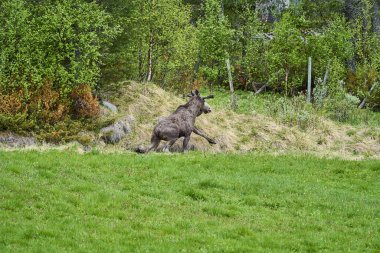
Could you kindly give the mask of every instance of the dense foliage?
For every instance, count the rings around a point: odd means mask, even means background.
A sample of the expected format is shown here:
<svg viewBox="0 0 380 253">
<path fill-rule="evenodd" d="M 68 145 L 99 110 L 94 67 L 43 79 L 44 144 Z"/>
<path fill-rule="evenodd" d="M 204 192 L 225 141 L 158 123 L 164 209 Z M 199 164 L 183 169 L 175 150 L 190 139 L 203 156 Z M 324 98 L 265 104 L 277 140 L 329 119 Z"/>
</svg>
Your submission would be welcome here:
<svg viewBox="0 0 380 253">
<path fill-rule="evenodd" d="M 1 25 L 0 32 L 1 49 L 0 80 L 1 88 L 6 90 L 21 87 L 25 89 L 25 96 L 28 97 L 27 90 L 41 87 L 46 79 L 53 80 L 55 87 L 59 88 L 61 93 L 68 94 L 74 86 L 84 83 L 94 86 L 100 73 L 101 51 L 103 45 L 109 43 L 116 33 L 116 28 L 109 25 L 111 16 L 94 3 L 87 3 L 79 0 L 61 1 L 46 1 L 42 4 L 38 2 L 8 0 L 1 3 L 0 21 Z"/>
<path fill-rule="evenodd" d="M 165 87 L 183 90 L 195 85 L 223 86 L 227 84 L 226 58 L 231 59 L 235 84 L 239 88 L 254 90 L 267 83 L 274 91 L 293 96 L 305 90 L 307 79 L 307 58 L 313 57 L 313 88 L 319 84 L 317 80 L 322 79 L 321 85 L 325 86 L 327 97 L 335 99 L 349 93 L 361 100 L 367 97 L 366 101 L 369 106 L 379 106 L 379 89 L 376 85 L 380 69 L 380 36 L 379 1 L 372 0 L 296 1 L 273 0 L 269 1 L 227 1 L 213 0 L 197 1 L 193 0 L 181 1 L 175 0 L 100 1 L 100 5 L 118 20 L 124 29 L 112 47 L 112 52 L 103 71 L 101 83 L 105 87 L 109 82 L 127 78 L 132 79 L 154 81 Z"/>
<path fill-rule="evenodd" d="M 248 0 L 232 1 L 210 0 L 99 0 L 95 2 L 82 0 L 55 1 L 3 0 L 0 4 L 1 11 L 0 16 L 0 93 L 4 98 L 0 103 L 2 108 L 11 107 L 7 115 L 31 112 L 26 105 L 33 99 L 38 102 L 39 98 L 32 98 L 32 94 L 40 94 L 48 83 L 51 90 L 57 93 L 55 109 L 66 107 L 62 112 L 76 112 L 72 94 L 74 88 L 84 84 L 92 88 L 105 88 L 112 83 L 125 79 L 154 82 L 166 88 L 182 91 L 195 86 L 223 87 L 227 85 L 226 59 L 231 61 L 235 86 L 239 89 L 256 90 L 265 85 L 275 92 L 288 96 L 297 96 L 306 90 L 308 57 L 312 57 L 314 99 L 317 106 L 327 109 L 331 101 L 341 102 L 350 100 L 351 106 L 357 107 L 363 99 L 369 108 L 380 107 L 380 85 L 377 85 L 380 73 L 380 21 L 378 0 L 316 1 L 306 0 Z M 34 107 L 42 108 L 38 103 Z"/>
<path fill-rule="evenodd" d="M 24 130 L 30 131 L 65 120 L 67 115 L 82 116 L 97 115 L 99 105 L 91 93 L 91 88 L 97 84 L 100 74 L 101 64 L 106 47 L 112 40 L 118 32 L 119 28 L 111 22 L 112 16 L 95 3 L 88 3 L 80 0 L 58 1 L 25 1 L 8 0 L 0 2 L 0 40 L 1 44 L 0 57 L 0 112 L 1 116 L 0 129 L 13 129 L 17 126 Z M 80 93 L 87 89 L 87 97 L 72 96 L 72 92 Z M 79 102 L 88 111 L 84 114 L 78 107 Z"/>
</svg>

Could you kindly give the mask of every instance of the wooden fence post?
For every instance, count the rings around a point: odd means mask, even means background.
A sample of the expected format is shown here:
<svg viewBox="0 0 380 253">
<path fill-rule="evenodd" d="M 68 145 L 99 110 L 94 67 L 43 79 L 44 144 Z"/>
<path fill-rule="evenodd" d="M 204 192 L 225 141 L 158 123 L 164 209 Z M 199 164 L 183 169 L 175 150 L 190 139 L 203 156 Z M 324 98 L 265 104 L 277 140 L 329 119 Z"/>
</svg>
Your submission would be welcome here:
<svg viewBox="0 0 380 253">
<path fill-rule="evenodd" d="M 310 56 L 308 59 L 308 77 L 307 94 L 307 102 L 310 103 L 311 101 L 311 85 L 312 75 L 311 77 L 312 73 L 312 59 Z"/>
<path fill-rule="evenodd" d="M 226 61 L 228 76 L 230 89 L 231 97 L 231 105 L 232 109 L 236 109 L 237 105 L 236 104 L 236 98 L 234 92 L 233 82 L 232 78 L 231 67 L 229 58 L 227 58 Z"/>
</svg>

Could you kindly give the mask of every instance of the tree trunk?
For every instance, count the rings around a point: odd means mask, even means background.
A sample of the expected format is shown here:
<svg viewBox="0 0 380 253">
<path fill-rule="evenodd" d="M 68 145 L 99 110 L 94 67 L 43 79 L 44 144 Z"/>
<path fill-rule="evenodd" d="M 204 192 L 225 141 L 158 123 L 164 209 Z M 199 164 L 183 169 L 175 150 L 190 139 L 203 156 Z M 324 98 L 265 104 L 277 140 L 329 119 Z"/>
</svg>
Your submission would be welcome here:
<svg viewBox="0 0 380 253">
<path fill-rule="evenodd" d="M 326 70 L 323 81 L 322 85 L 323 84 L 324 86 L 327 82 L 329 71 L 330 64 L 331 60 L 329 60 Z"/>
<path fill-rule="evenodd" d="M 244 17 L 243 22 L 243 30 L 242 47 L 242 62 L 244 63 L 246 57 L 247 51 L 247 39 L 248 41 L 247 36 L 248 38 L 247 26 L 248 20 L 247 22 L 247 17 Z"/>
<path fill-rule="evenodd" d="M 380 27 L 379 10 L 379 0 L 375 0 L 374 2 L 373 13 L 373 30 L 375 34 L 379 37 L 380 37 Z"/>
<path fill-rule="evenodd" d="M 230 61 L 227 57 L 226 62 L 227 69 L 229 82 L 231 97 L 231 106 L 234 110 L 236 107 L 236 98 L 234 92 L 233 81 L 231 72 L 231 68 Z"/>
<path fill-rule="evenodd" d="M 191 85 L 193 85 L 197 77 L 197 76 L 201 62 L 201 60 L 199 56 L 199 55 L 198 55 L 196 63 L 194 64 L 192 76 L 191 83 Z"/>
<path fill-rule="evenodd" d="M 264 84 L 261 88 L 255 91 L 255 95 L 262 93 L 260 92 L 267 90 L 265 89 L 269 87 L 268 84 Z"/>
<path fill-rule="evenodd" d="M 288 90 L 288 81 L 289 71 L 287 68 L 285 71 L 285 93 L 287 97 L 289 95 Z"/>
<path fill-rule="evenodd" d="M 143 81 L 144 77 L 143 64 L 143 56 L 142 52 L 141 47 L 139 47 L 138 54 L 138 77 L 140 81 Z"/>
<path fill-rule="evenodd" d="M 146 80 L 149 82 L 152 81 L 153 73 L 153 56 L 154 38 L 152 31 L 150 34 L 149 48 L 148 53 L 148 71 Z"/>
</svg>

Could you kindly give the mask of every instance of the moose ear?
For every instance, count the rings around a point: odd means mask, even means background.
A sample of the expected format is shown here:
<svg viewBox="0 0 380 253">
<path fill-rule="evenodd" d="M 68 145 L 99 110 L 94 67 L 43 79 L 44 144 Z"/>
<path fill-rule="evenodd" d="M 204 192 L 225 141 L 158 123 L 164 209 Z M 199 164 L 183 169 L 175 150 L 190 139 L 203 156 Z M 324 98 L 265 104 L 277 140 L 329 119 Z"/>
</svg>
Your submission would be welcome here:
<svg viewBox="0 0 380 253">
<path fill-rule="evenodd" d="M 210 95 L 203 98 L 204 99 L 210 99 L 214 98 L 214 95 Z"/>
</svg>

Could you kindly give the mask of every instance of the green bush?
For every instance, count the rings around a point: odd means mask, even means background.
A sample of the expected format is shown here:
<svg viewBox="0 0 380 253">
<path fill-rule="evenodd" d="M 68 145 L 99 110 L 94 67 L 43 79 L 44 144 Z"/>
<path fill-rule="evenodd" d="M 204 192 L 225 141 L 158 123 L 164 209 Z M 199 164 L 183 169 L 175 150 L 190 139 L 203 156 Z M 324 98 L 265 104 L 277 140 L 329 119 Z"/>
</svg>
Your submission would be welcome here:
<svg viewBox="0 0 380 253">
<path fill-rule="evenodd" d="M 27 120 L 27 115 L 25 114 L 19 113 L 15 115 L 11 115 L 1 114 L 0 112 L 0 131 L 12 130 L 13 131 L 17 133 L 25 133 L 30 130 L 34 130 L 35 126 L 34 122 L 30 121 Z"/>
<path fill-rule="evenodd" d="M 56 1 L 52 0 L 41 2 L 37 1 L 13 0 L 6 0 L 0 2 L 0 39 L 2 46 L 0 53 L 0 87 L 5 90 L 24 89 L 25 100 L 29 98 L 29 90 L 41 87 L 46 79 L 52 80 L 55 88 L 59 90 L 60 94 L 69 95 L 73 87 L 82 83 L 87 83 L 94 86 L 99 76 L 103 49 L 117 33 L 117 28 L 109 26 L 110 16 L 95 3 L 90 3 L 79 0 Z"/>
<path fill-rule="evenodd" d="M 296 126 L 301 129 L 306 129 L 315 126 L 317 119 L 316 111 L 313 109 L 312 105 L 306 102 L 305 96 L 301 95 L 290 98 L 286 97 L 282 97 L 272 98 L 267 101 L 267 107 L 271 116 L 277 119 L 281 122 L 292 126 Z"/>
<path fill-rule="evenodd" d="M 339 96 L 331 97 L 326 100 L 326 104 L 325 108 L 327 112 L 327 115 L 332 119 L 341 122 L 347 122 L 353 115 L 353 114 L 357 108 L 357 107 L 360 102 L 359 98 L 356 97 L 347 93 Z"/>
<path fill-rule="evenodd" d="M 322 108 L 324 105 L 325 100 L 328 94 L 328 86 L 323 83 L 321 78 L 317 78 L 315 81 L 315 87 L 313 91 L 314 104 L 316 107 L 317 108 Z"/>
<path fill-rule="evenodd" d="M 0 40 L 1 44 L 0 57 L 0 130 L 9 130 L 20 133 L 32 131 L 39 134 L 48 132 L 57 136 L 65 137 L 74 134 L 84 128 L 80 123 L 81 127 L 72 127 L 70 112 L 80 117 L 92 117 L 97 115 L 99 111 L 98 101 L 91 95 L 91 90 L 96 84 L 100 74 L 100 67 L 104 52 L 118 32 L 118 27 L 111 24 L 111 16 L 104 11 L 98 3 L 79 0 L 55 1 L 57 0 L 39 1 L 13 0 L 5 0 L 0 2 Z M 88 86 L 86 92 L 72 96 L 72 91 L 79 91 L 84 83 Z"/>
</svg>

